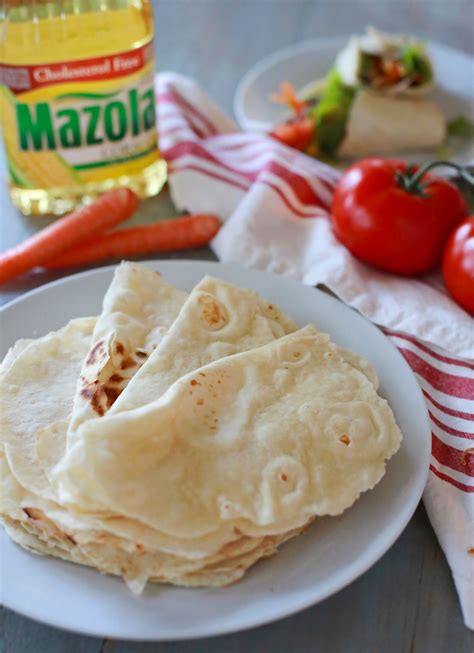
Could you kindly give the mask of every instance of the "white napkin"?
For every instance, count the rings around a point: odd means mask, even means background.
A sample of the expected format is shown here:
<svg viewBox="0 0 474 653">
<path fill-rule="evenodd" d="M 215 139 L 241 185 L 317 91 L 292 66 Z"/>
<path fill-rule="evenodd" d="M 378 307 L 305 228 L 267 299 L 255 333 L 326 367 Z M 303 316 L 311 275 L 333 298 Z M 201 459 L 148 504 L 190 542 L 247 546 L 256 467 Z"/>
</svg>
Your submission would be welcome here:
<svg viewBox="0 0 474 653">
<path fill-rule="evenodd" d="M 334 237 L 328 218 L 333 189 L 340 173 L 330 167 L 282 145 L 265 135 L 239 132 L 237 125 L 218 109 L 192 80 L 173 73 L 163 73 L 157 77 L 158 113 L 161 149 L 169 164 L 169 180 L 172 197 L 179 210 L 217 213 L 225 223 L 211 245 L 221 261 L 236 261 L 246 266 L 292 277 L 310 285 L 324 284 L 346 303 L 383 328 L 408 362 L 418 379 L 426 399 L 432 423 L 432 448 L 431 471 L 424 495 L 426 509 L 452 570 L 467 627 L 474 628 L 474 435 L 474 357 L 474 321 L 446 293 L 439 275 L 435 274 L 419 279 L 407 279 L 377 271 L 355 259 Z"/>
</svg>

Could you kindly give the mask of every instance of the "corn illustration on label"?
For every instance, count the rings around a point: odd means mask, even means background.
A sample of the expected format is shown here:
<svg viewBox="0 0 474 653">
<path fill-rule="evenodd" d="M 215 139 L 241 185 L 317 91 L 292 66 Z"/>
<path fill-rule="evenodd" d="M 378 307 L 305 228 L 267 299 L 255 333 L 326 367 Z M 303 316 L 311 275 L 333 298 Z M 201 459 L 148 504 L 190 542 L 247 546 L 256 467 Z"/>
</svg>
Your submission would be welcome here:
<svg viewBox="0 0 474 653">
<path fill-rule="evenodd" d="M 46 188 L 95 182 L 140 171 L 159 159 L 155 118 L 155 104 L 153 84 L 153 50 L 150 42 L 142 47 L 113 55 L 60 63 L 36 65 L 0 65 L 0 110 L 9 171 L 13 182 L 21 188 Z"/>
</svg>

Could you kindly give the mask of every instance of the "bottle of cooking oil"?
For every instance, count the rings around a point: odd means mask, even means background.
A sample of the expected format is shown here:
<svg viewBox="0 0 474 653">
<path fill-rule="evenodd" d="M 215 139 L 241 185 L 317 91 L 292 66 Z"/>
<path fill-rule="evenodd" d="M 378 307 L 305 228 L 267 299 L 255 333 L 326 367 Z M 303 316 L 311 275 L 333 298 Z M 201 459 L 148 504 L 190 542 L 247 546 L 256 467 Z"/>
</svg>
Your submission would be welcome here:
<svg viewBox="0 0 474 653">
<path fill-rule="evenodd" d="M 10 181 L 10 192 L 15 205 L 25 214 L 63 213 L 116 186 L 127 186 L 144 198 L 158 193 L 166 179 L 166 165 L 158 150 L 155 118 L 153 32 L 152 12 L 149 0 L 3 0 L 0 30 L 0 113 Z"/>
</svg>

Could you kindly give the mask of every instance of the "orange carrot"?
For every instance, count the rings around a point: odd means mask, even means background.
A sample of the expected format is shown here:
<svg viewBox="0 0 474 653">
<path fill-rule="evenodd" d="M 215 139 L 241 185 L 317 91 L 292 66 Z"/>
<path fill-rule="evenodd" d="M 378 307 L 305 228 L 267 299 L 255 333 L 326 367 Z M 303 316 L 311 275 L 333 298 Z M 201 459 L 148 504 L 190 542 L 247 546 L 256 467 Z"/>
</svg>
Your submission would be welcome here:
<svg viewBox="0 0 474 653">
<path fill-rule="evenodd" d="M 91 204 L 77 210 L 51 224 L 24 242 L 0 255 L 0 283 L 3 283 L 51 260 L 59 256 L 76 245 L 90 239 L 92 235 L 105 231 L 129 218 L 138 207 L 138 198 L 133 192 L 125 188 L 119 188 L 106 193 Z"/>
<path fill-rule="evenodd" d="M 85 265 L 111 258 L 121 258 L 139 254 L 167 251 L 173 251 L 202 246 L 208 243 L 217 232 L 220 226 L 220 221 L 216 216 L 209 214 L 198 214 L 167 220 L 162 222 L 123 229 L 100 235 L 68 251 L 61 256 L 47 263 L 46 269 L 55 269 L 73 266 Z"/>
<path fill-rule="evenodd" d="M 291 110 L 298 114 L 304 109 L 307 103 L 299 99 L 296 94 L 294 87 L 287 81 L 280 83 L 280 89 L 279 93 L 273 93 L 270 98 L 273 102 L 288 105 Z"/>
</svg>

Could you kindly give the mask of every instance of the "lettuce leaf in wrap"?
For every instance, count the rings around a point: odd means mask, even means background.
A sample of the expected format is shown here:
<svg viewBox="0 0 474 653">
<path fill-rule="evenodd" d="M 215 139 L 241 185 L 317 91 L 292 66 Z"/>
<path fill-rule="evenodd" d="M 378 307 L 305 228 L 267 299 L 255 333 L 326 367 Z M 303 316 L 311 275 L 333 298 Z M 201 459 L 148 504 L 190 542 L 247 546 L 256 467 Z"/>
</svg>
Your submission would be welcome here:
<svg viewBox="0 0 474 653">
<path fill-rule="evenodd" d="M 322 95 L 319 101 L 307 111 L 315 124 L 314 145 L 319 153 L 328 156 L 333 156 L 344 139 L 346 132 L 346 127 L 351 105 L 354 99 L 356 91 L 342 82 L 339 74 L 335 69 L 331 69 L 326 78 Z"/>
</svg>

